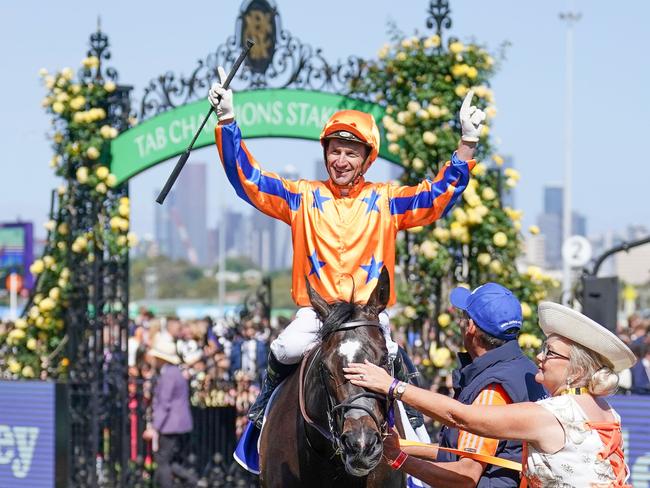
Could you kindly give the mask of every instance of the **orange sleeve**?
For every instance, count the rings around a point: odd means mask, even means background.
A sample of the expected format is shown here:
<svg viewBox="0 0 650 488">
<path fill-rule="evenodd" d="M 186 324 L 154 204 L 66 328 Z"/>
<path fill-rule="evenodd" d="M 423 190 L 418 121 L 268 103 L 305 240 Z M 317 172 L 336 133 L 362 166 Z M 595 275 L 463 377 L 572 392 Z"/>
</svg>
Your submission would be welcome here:
<svg viewBox="0 0 650 488">
<path fill-rule="evenodd" d="M 458 449 L 469 452 L 492 456 L 496 455 L 499 440 L 475 435 L 461 430 L 458 439 Z M 474 401 L 472 405 L 491 405 L 496 406 L 509 404 L 513 402 L 500 384 L 491 384 L 481 391 Z"/>
</svg>

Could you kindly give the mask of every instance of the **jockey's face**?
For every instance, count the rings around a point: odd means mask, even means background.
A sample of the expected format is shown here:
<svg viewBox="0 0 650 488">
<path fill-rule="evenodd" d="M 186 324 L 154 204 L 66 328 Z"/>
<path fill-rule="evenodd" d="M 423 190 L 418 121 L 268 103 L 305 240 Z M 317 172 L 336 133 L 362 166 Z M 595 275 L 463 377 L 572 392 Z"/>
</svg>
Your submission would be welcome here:
<svg viewBox="0 0 650 488">
<path fill-rule="evenodd" d="M 359 176 L 363 175 L 363 166 L 366 159 L 368 150 L 366 146 L 360 142 L 337 139 L 331 139 L 328 143 L 326 153 L 326 167 L 331 180 L 336 186 L 343 187 L 351 185 L 355 183 Z"/>
</svg>

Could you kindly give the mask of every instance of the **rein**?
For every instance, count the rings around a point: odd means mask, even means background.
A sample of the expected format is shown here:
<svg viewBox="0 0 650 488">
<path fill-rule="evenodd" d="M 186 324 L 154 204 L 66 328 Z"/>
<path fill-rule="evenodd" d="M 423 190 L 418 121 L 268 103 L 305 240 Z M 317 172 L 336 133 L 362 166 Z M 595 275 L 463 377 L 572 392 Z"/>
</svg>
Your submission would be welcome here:
<svg viewBox="0 0 650 488">
<path fill-rule="evenodd" d="M 373 411 L 364 405 L 353 404 L 353 402 L 361 398 L 370 398 L 386 402 L 387 398 L 379 394 L 365 391 L 352 396 L 343 402 L 336 404 L 324 376 L 325 370 L 321 365 L 319 369 L 319 377 L 327 395 L 327 406 L 328 430 L 313 421 L 307 412 L 305 402 L 305 378 L 310 371 L 320 354 L 321 346 L 319 345 L 305 357 L 301 363 L 299 375 L 299 403 L 302 416 L 305 422 L 317 431 L 334 446 L 336 453 L 341 453 L 340 433 L 336 430 L 335 421 L 337 412 L 341 412 L 341 420 L 346 411 L 356 409 L 364 411 L 373 419 L 380 433 L 385 433 L 388 429 L 388 422 L 381 423 Z M 342 323 L 339 327 L 328 332 L 323 338 L 335 332 L 350 330 L 360 327 L 369 326 L 382 328 L 378 320 L 357 320 Z"/>
</svg>

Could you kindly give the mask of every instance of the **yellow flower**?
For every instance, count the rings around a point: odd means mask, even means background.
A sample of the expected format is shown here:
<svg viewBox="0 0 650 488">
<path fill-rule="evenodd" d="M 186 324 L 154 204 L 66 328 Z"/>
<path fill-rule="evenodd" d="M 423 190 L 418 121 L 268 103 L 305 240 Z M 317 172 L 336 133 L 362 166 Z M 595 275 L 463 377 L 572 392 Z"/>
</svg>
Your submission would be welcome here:
<svg viewBox="0 0 650 488">
<path fill-rule="evenodd" d="M 107 177 L 109 173 L 109 169 L 105 166 L 99 166 L 95 171 L 96 176 L 101 180 L 103 180 Z"/>
<path fill-rule="evenodd" d="M 486 137 L 489 133 L 490 131 L 489 125 L 488 127 L 487 123 L 482 127 L 480 136 L 482 137 Z"/>
<path fill-rule="evenodd" d="M 36 339 L 32 338 L 29 338 L 27 341 L 26 345 L 27 349 L 34 351 L 35 350 L 37 346 L 37 342 Z"/>
<path fill-rule="evenodd" d="M 123 246 L 122 247 L 127 245 L 128 241 L 127 237 L 123 235 L 121 235 L 117 237 L 116 242 L 119 246 Z"/>
<path fill-rule="evenodd" d="M 78 110 L 84 106 L 86 102 L 85 98 L 82 96 L 75 96 L 70 102 L 70 106 L 74 111 Z"/>
<path fill-rule="evenodd" d="M 457 78 L 462 76 L 466 74 L 468 70 L 469 66 L 465 64 L 456 64 L 452 66 L 451 71 L 452 75 Z"/>
<path fill-rule="evenodd" d="M 128 231 L 129 227 L 129 221 L 126 219 L 120 219 L 119 228 L 120 230 L 124 232 Z"/>
<path fill-rule="evenodd" d="M 453 210 L 452 214 L 457 223 L 461 224 L 465 224 L 467 221 L 467 215 L 463 209 L 459 207 L 457 207 L 457 208 Z"/>
<path fill-rule="evenodd" d="M 477 163 L 472 170 L 472 174 L 476 176 L 481 176 L 485 175 L 487 170 L 487 166 L 483 163 Z M 475 180 L 474 180 L 472 181 L 477 181 Z"/>
<path fill-rule="evenodd" d="M 57 101 L 52 104 L 52 109 L 55 113 L 60 114 L 64 111 L 64 104 L 61 102 Z"/>
<path fill-rule="evenodd" d="M 454 54 L 458 54 L 461 53 L 464 49 L 464 44 L 458 41 L 456 41 L 449 44 L 449 51 Z"/>
<path fill-rule="evenodd" d="M 14 321 L 14 326 L 19 329 L 26 329 L 28 324 L 26 320 L 22 318 L 19 318 Z"/>
<path fill-rule="evenodd" d="M 488 200 L 488 201 L 492 200 L 497 197 L 496 196 L 496 192 L 490 187 L 485 187 L 487 188 L 484 188 L 481 195 L 484 200 Z"/>
<path fill-rule="evenodd" d="M 422 136 L 423 142 L 428 145 L 432 145 L 436 143 L 437 139 L 437 137 L 435 133 L 431 131 L 425 131 Z"/>
<path fill-rule="evenodd" d="M 81 167 L 76 170 L 76 178 L 79 183 L 84 184 L 88 181 L 88 168 L 84 166 Z"/>
<path fill-rule="evenodd" d="M 450 237 L 450 232 L 448 229 L 440 227 L 436 227 L 433 231 L 433 235 L 436 239 L 442 243 L 445 243 L 449 241 Z"/>
<path fill-rule="evenodd" d="M 44 77 L 48 75 L 48 70 L 45 68 L 41 68 L 38 72 L 38 73 L 40 77 Z"/>
<path fill-rule="evenodd" d="M 442 368 L 448 366 L 450 362 L 451 356 L 451 352 L 445 346 L 440 348 L 434 349 L 433 355 L 431 355 L 431 359 L 435 367 Z"/>
<path fill-rule="evenodd" d="M 513 178 L 507 178 L 505 182 L 506 186 L 507 186 L 510 188 L 514 188 L 517 184 L 517 180 Z"/>
<path fill-rule="evenodd" d="M 501 166 L 504 164 L 504 160 L 500 155 L 496 154 L 495 153 L 492 157 L 493 160 L 497 166 Z"/>
<path fill-rule="evenodd" d="M 395 143 L 391 143 L 388 147 L 388 151 L 393 154 L 395 154 L 399 153 L 400 146 L 399 145 Z"/>
<path fill-rule="evenodd" d="M 525 302 L 522 302 L 521 304 L 522 314 L 523 318 L 530 318 L 532 314 L 532 310 L 529 304 Z"/>
<path fill-rule="evenodd" d="M 75 239 L 75 240 L 72 245 L 71 248 L 73 252 L 78 253 L 86 249 L 88 243 L 86 238 L 84 236 L 80 236 Z"/>
<path fill-rule="evenodd" d="M 388 55 L 390 51 L 390 45 L 386 44 L 384 44 L 384 46 L 379 50 L 378 55 L 379 59 L 385 59 Z"/>
<path fill-rule="evenodd" d="M 423 109 L 419 109 L 416 113 L 417 117 L 424 120 L 428 120 L 430 117 L 430 115 L 428 111 Z"/>
<path fill-rule="evenodd" d="M 58 287 L 54 287 L 52 288 L 51 288 L 48 294 L 48 295 L 52 300 L 57 301 L 60 297 L 60 290 Z"/>
<path fill-rule="evenodd" d="M 54 309 L 56 305 L 56 303 L 51 298 L 47 297 L 46 296 L 39 304 L 39 308 L 40 312 L 45 313 L 50 311 Z"/>
<path fill-rule="evenodd" d="M 440 46 L 441 40 L 438 34 L 431 36 L 425 40 L 423 44 L 425 48 L 436 48 Z"/>
<path fill-rule="evenodd" d="M 471 79 L 475 79 L 478 75 L 478 70 L 474 67 L 467 67 L 466 72 L 467 77 Z"/>
<path fill-rule="evenodd" d="M 61 76 L 66 80 L 70 80 L 73 78 L 74 74 L 73 70 L 71 68 L 67 67 L 64 67 L 61 72 Z"/>
<path fill-rule="evenodd" d="M 105 194 L 107 191 L 107 187 L 105 183 L 101 182 L 96 185 L 95 190 L 96 191 L 101 194 Z"/>
<path fill-rule="evenodd" d="M 22 370 L 21 375 L 26 378 L 32 378 L 35 376 L 34 371 L 32 367 L 28 365 L 29 366 L 25 366 Z"/>
<path fill-rule="evenodd" d="M 412 113 L 416 113 L 421 109 L 421 105 L 416 101 L 412 100 L 410 101 L 409 101 L 407 105 L 407 109 Z"/>
<path fill-rule="evenodd" d="M 411 306 L 406 306 L 403 312 L 406 317 L 410 319 L 412 319 L 416 318 L 417 314 L 416 309 Z"/>
<path fill-rule="evenodd" d="M 99 59 L 95 56 L 89 56 L 82 60 L 82 64 L 86 69 L 97 68 L 99 65 Z"/>
<path fill-rule="evenodd" d="M 129 232 L 126 237 L 127 237 L 127 243 L 130 248 L 134 247 L 137 245 L 138 241 L 137 235 L 133 232 Z"/>
<path fill-rule="evenodd" d="M 117 183 L 117 179 L 115 175 L 111 173 L 107 176 L 105 183 L 110 188 L 114 187 Z"/>
<path fill-rule="evenodd" d="M 398 61 L 405 61 L 407 58 L 407 54 L 403 52 L 399 52 L 398 54 L 397 52 L 396 59 Z"/>
<path fill-rule="evenodd" d="M 505 176 L 511 178 L 512 178 L 517 181 L 519 181 L 520 177 L 520 173 L 516 170 L 513 168 L 506 168 L 504 171 Z"/>
<path fill-rule="evenodd" d="M 68 231 L 68 227 L 67 223 L 63 222 L 57 227 L 57 232 L 62 235 L 67 235 Z"/>
<path fill-rule="evenodd" d="M 116 87 L 115 83 L 111 81 L 107 81 L 104 85 L 104 89 L 109 93 L 115 91 Z"/>
<path fill-rule="evenodd" d="M 503 247 L 507 245 L 508 240 L 507 236 L 504 232 L 498 231 L 500 232 L 495 233 L 493 237 L 493 243 L 498 247 Z"/>
<path fill-rule="evenodd" d="M 447 327 L 451 322 L 451 318 L 449 314 L 447 313 L 443 313 L 439 315 L 437 320 L 439 325 L 443 328 Z"/>
<path fill-rule="evenodd" d="M 109 125 L 103 125 L 100 129 L 100 135 L 105 139 L 109 139 L 114 138 L 117 134 L 117 130 Z"/>
<path fill-rule="evenodd" d="M 60 364 L 62 367 L 66 367 L 68 366 L 70 362 L 68 358 L 62 358 L 60 362 Z"/>
<path fill-rule="evenodd" d="M 491 105 L 487 107 L 485 111 L 487 118 L 489 118 L 491 119 L 495 117 L 497 113 L 497 110 L 495 106 Z"/>
<path fill-rule="evenodd" d="M 492 261 L 489 266 L 490 270 L 491 271 L 496 274 L 500 274 L 502 272 L 503 268 L 501 262 L 497 260 L 492 260 Z"/>
<path fill-rule="evenodd" d="M 489 265 L 491 261 L 491 257 L 489 253 L 480 253 L 477 257 L 477 261 L 480 265 L 484 266 L 488 266 Z"/>
<path fill-rule="evenodd" d="M 465 96 L 468 91 L 468 88 L 465 86 L 461 84 L 456 87 L 455 90 L 456 95 L 461 98 Z M 485 125 L 484 128 L 486 127 Z"/>
<path fill-rule="evenodd" d="M 424 162 L 419 158 L 417 158 L 417 157 L 413 159 L 412 165 L 413 169 L 418 170 L 416 171 L 421 171 L 425 166 Z"/>
<path fill-rule="evenodd" d="M 95 160 L 99 158 L 100 154 L 99 150 L 95 147 L 91 146 L 87 149 L 86 153 L 87 157 L 92 160 Z"/>
<path fill-rule="evenodd" d="M 536 225 L 531 225 L 528 230 L 532 235 L 536 235 L 540 233 L 540 228 Z"/>
<path fill-rule="evenodd" d="M 119 200 L 119 205 L 130 205 L 130 202 L 129 197 L 121 197 Z"/>
<path fill-rule="evenodd" d="M 438 244 L 434 242 L 429 240 L 425 240 L 420 246 L 420 251 L 425 258 L 430 259 L 435 258 L 438 250 Z"/>
<path fill-rule="evenodd" d="M 9 370 L 11 373 L 16 374 L 20 371 L 21 371 L 22 367 L 21 363 L 17 362 L 14 358 L 8 360 L 8 364 Z"/>
<path fill-rule="evenodd" d="M 39 274 L 43 272 L 45 268 L 43 261 L 40 259 L 36 259 L 32 264 L 29 269 L 32 274 Z"/>
</svg>

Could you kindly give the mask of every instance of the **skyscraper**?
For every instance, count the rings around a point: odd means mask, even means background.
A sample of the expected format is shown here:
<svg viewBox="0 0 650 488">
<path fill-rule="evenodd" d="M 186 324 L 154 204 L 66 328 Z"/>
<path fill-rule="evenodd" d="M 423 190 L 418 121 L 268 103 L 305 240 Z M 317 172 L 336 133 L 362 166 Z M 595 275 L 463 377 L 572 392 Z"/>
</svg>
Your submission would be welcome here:
<svg viewBox="0 0 650 488">
<path fill-rule="evenodd" d="M 159 246 L 161 254 L 166 255 L 173 259 L 185 259 L 194 264 L 207 264 L 208 260 L 207 246 L 208 242 L 208 233 L 206 222 L 207 201 L 206 196 L 206 163 L 193 163 L 186 165 L 179 177 L 174 188 L 168 196 L 164 205 L 155 205 L 155 236 Z"/>
<path fill-rule="evenodd" d="M 563 186 L 554 184 L 556 185 L 548 185 L 544 187 L 544 213 L 538 216 L 538 225 L 542 234 L 544 235 L 545 257 L 546 262 L 549 267 L 554 269 L 558 269 L 562 267 L 562 255 L 561 253 L 563 241 Z M 571 235 L 577 235 L 586 236 L 586 217 L 578 212 L 572 211 Z"/>
</svg>

